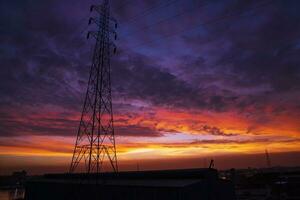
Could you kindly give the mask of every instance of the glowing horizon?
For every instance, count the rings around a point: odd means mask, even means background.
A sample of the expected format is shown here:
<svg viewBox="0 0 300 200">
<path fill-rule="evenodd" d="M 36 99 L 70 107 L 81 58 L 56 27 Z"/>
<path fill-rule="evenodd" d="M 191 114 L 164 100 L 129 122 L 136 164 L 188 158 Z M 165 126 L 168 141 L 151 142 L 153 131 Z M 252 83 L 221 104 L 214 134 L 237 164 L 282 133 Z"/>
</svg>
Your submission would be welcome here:
<svg viewBox="0 0 300 200">
<path fill-rule="evenodd" d="M 111 71 L 114 120 L 118 157 L 125 169 L 133 169 L 136 162 L 145 163 L 145 169 L 163 168 L 200 167 L 203 159 L 217 157 L 220 162 L 219 168 L 230 167 L 263 166 L 261 161 L 255 161 L 255 155 L 263 155 L 266 148 L 274 157 L 275 165 L 299 165 L 300 145 L 300 44 L 299 37 L 300 33 L 298 4 L 294 2 L 274 2 L 261 5 L 257 2 L 236 2 L 231 0 L 211 2 L 201 5 L 194 1 L 175 1 L 164 8 L 158 7 L 144 16 L 142 12 L 159 2 L 137 1 L 132 0 L 120 10 L 115 8 L 122 2 L 117 0 L 111 4 L 112 13 L 119 22 L 117 43 L 118 49 L 117 54 L 111 58 Z M 14 2 L 7 1 L 0 9 L 1 20 L 4 32 L 1 36 L 0 101 L 0 170 L 10 174 L 13 170 L 25 169 L 38 173 L 49 170 L 62 173 L 69 164 L 74 146 L 88 78 L 94 41 L 85 41 L 88 8 L 95 1 L 54 1 L 46 0 L 42 3 Z M 232 12 L 237 13 L 236 9 L 241 9 L 242 14 L 226 16 Z M 177 14 L 183 11 L 188 13 L 181 16 Z M 136 15 L 134 21 L 130 23 L 130 18 Z"/>
</svg>

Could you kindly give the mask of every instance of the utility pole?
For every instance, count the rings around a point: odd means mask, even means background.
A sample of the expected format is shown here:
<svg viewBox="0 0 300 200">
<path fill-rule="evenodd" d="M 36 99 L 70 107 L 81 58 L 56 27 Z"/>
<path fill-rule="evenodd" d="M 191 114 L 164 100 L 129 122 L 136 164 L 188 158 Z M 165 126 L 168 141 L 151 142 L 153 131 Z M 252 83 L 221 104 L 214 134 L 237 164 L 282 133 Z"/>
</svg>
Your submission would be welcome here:
<svg viewBox="0 0 300 200">
<path fill-rule="evenodd" d="M 93 37 L 96 41 L 93 54 L 92 63 L 90 70 L 87 89 L 82 112 L 72 159 L 69 171 L 71 173 L 78 171 L 88 173 L 99 173 L 103 171 L 104 166 L 111 166 L 112 171 L 117 172 L 118 168 L 114 132 L 114 127 L 111 92 L 111 73 L 110 60 L 111 52 L 116 52 L 116 47 L 111 40 L 116 39 L 116 34 L 115 30 L 117 26 L 116 20 L 110 16 L 109 0 L 104 0 L 101 5 L 92 5 L 89 11 L 97 13 L 97 18 L 89 18 L 89 24 L 95 24 L 97 28 L 97 31 L 91 31 L 87 33 L 87 38 Z"/>
</svg>

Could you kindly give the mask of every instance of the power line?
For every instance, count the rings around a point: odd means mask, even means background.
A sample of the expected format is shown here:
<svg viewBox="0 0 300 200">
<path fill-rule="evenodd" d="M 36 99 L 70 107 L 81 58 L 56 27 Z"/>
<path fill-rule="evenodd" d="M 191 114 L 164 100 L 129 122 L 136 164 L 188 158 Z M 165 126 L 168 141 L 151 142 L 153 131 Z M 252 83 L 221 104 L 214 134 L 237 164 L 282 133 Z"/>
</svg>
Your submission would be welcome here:
<svg viewBox="0 0 300 200">
<path fill-rule="evenodd" d="M 173 4 L 179 0 L 169 0 L 169 1 L 158 4 L 151 7 L 136 15 L 135 15 L 126 22 L 128 22 L 135 21 L 141 17 L 144 16 L 154 13 L 155 11 L 154 9 L 157 9 L 169 6 Z M 151 25 L 146 26 L 141 28 L 137 31 L 131 33 L 131 32 L 127 35 L 130 35 L 136 32 L 138 32 L 142 31 L 142 29 L 146 28 L 150 28 L 151 26 L 156 25 L 165 21 L 169 21 L 168 20 L 181 15 L 188 11 L 195 9 L 195 8 L 188 10 L 178 14 L 172 16 L 164 19 Z M 87 26 L 79 33 L 83 33 L 88 26 L 87 24 Z M 125 3 L 121 5 L 127 5 L 127 3 Z M 153 12 L 148 12 L 152 10 L 154 10 Z M 117 8 L 121 7 L 125 7 L 123 6 L 120 6 Z M 133 23 L 128 23 L 131 24 L 135 24 Z M 200 5 L 203 6 L 205 5 Z M 126 0 L 128 1 L 130 0 Z M 198 7 L 200 7 L 199 5 Z"/>
<path fill-rule="evenodd" d="M 222 64 L 222 65 L 231 63 L 231 62 L 235 60 L 236 56 L 236 53 L 235 53 L 231 55 L 226 59 L 221 60 L 221 62 L 218 62 L 218 65 Z M 295 38 L 285 38 L 281 40 L 277 40 L 277 42 L 285 42 L 283 43 L 292 42 L 289 40 L 293 40 Z M 238 50 L 245 50 L 245 48 L 239 47 L 234 47 Z M 293 53 L 291 52 L 290 52 L 287 54 L 284 55 L 289 55 Z M 300 37 L 298 34 L 297 36 L 295 36 L 296 38 Z M 256 49 L 251 49 L 254 50 Z"/>
<path fill-rule="evenodd" d="M 89 17 L 82 17 L 82 18 L 78 20 L 80 25 L 76 28 L 75 29 L 71 35 L 72 36 L 67 39 L 69 40 L 66 40 L 65 44 L 69 45 L 74 42 L 74 38 L 76 41 L 79 37 L 80 39 L 82 35 L 87 29 L 88 23 L 87 24 Z"/>
<path fill-rule="evenodd" d="M 89 17 L 85 18 L 86 22 L 85 21 L 86 24 L 83 28 L 82 30 L 81 28 L 79 34 L 82 35 L 86 30 L 87 32 L 87 29 L 89 25 L 88 23 Z"/>
<path fill-rule="evenodd" d="M 119 10 L 124 7 L 128 5 L 128 2 L 132 1 L 130 0 L 123 0 L 123 3 L 114 9 L 115 10 Z"/>
<path fill-rule="evenodd" d="M 181 16 L 187 12 L 189 12 L 201 7 L 208 5 L 207 1 L 206 3 L 198 5 L 198 6 L 191 9 L 186 10 L 180 13 L 178 13 L 174 15 L 170 16 L 159 21 L 146 26 L 140 28 L 136 31 L 130 32 L 126 35 L 123 36 L 133 35 L 132 34 L 140 32 L 146 30 L 144 29 L 149 29 L 150 27 L 157 26 L 159 24 L 163 23 L 163 22 L 171 20 L 175 18 L 176 17 L 177 17 Z"/>
<path fill-rule="evenodd" d="M 162 3 L 155 5 L 145 10 L 139 14 L 135 15 L 127 21 L 127 23 L 132 22 L 134 22 L 135 21 L 141 17 L 143 17 L 153 13 L 154 12 L 148 12 L 154 10 L 155 12 L 155 9 L 166 7 L 171 5 L 177 1 L 179 0 L 169 0 L 167 1 L 166 1 Z M 133 23 L 129 23 L 131 24 Z"/>
<path fill-rule="evenodd" d="M 204 25 L 211 24 L 212 24 L 234 16 L 244 14 L 242 10 L 242 14 L 240 11 L 241 10 L 236 10 L 240 12 L 226 14 L 220 17 L 210 20 L 209 20 L 206 22 L 198 24 L 197 26 L 191 29 L 185 29 L 175 32 L 174 32 L 170 34 L 160 38 L 156 40 L 148 41 L 150 42 L 143 42 L 136 45 L 130 48 L 133 49 L 134 49 L 143 45 L 155 42 L 155 41 L 159 41 L 166 38 L 176 36 L 177 34 L 186 32 L 192 30 L 197 29 L 202 27 L 199 27 Z M 256 9 L 262 7 L 266 6 L 272 3 L 275 0 L 270 0 L 270 1 L 262 3 L 262 4 L 255 6 L 248 10 L 248 11 Z"/>
<path fill-rule="evenodd" d="M 127 25 L 130 24 L 135 24 L 136 21 L 142 17 L 144 17 L 151 14 L 155 13 L 160 8 L 166 7 L 171 5 L 177 1 L 180 1 L 178 0 L 169 0 L 162 3 L 159 3 L 147 9 L 146 9 L 130 18 L 127 20 L 126 21 Z M 151 12 L 148 11 L 153 11 Z"/>
</svg>

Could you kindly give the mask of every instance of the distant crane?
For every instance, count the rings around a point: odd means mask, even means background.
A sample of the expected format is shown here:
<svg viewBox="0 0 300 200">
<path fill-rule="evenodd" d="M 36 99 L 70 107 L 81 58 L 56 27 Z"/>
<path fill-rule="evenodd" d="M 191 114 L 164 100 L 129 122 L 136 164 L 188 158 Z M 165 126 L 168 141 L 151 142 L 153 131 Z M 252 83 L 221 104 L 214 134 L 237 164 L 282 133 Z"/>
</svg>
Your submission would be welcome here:
<svg viewBox="0 0 300 200">
<path fill-rule="evenodd" d="M 270 168 L 271 168 L 271 162 L 268 150 L 266 149 L 265 148 L 266 161 L 267 167 Z"/>
<path fill-rule="evenodd" d="M 215 168 L 214 167 L 214 160 L 212 158 L 210 162 L 209 169 Z"/>
</svg>

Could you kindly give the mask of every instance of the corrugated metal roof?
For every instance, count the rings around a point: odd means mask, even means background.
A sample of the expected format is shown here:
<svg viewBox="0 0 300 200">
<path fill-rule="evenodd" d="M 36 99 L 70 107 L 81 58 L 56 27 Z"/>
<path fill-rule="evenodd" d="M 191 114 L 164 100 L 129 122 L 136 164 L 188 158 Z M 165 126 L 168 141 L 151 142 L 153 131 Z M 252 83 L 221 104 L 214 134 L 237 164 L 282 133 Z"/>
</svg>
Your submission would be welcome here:
<svg viewBox="0 0 300 200">
<path fill-rule="evenodd" d="M 151 187 L 184 187 L 201 182 L 204 180 L 198 179 L 123 179 L 119 180 L 115 179 L 104 179 L 106 180 L 101 179 L 97 181 L 93 180 L 88 181 L 88 180 L 83 181 L 75 180 L 58 180 L 40 179 L 38 180 L 31 180 L 31 182 L 46 183 L 53 183 L 57 184 L 58 183 L 67 184 L 71 183 L 72 184 L 80 184 L 84 185 L 89 184 L 103 186 L 130 186 Z"/>
<path fill-rule="evenodd" d="M 113 180 L 103 181 L 102 183 L 106 185 L 110 185 L 131 186 L 137 186 L 156 187 L 183 187 L 194 184 L 202 181 L 200 180 L 202 179 L 156 179 L 138 180 L 134 180 L 128 179 L 126 180 Z M 101 180 L 100 183 L 101 185 Z"/>
<path fill-rule="evenodd" d="M 116 180 L 125 179 L 157 179 L 155 180 L 162 179 L 208 179 L 206 178 L 213 179 L 217 179 L 218 177 L 218 173 L 216 169 L 211 169 L 207 168 L 203 169 L 199 168 L 201 169 L 183 169 L 171 170 L 137 171 L 133 171 L 113 173 L 102 172 L 99 174 L 68 174 L 70 173 L 64 174 L 48 174 L 44 175 L 44 178 L 49 179 L 90 179 L 118 179 Z"/>
</svg>

